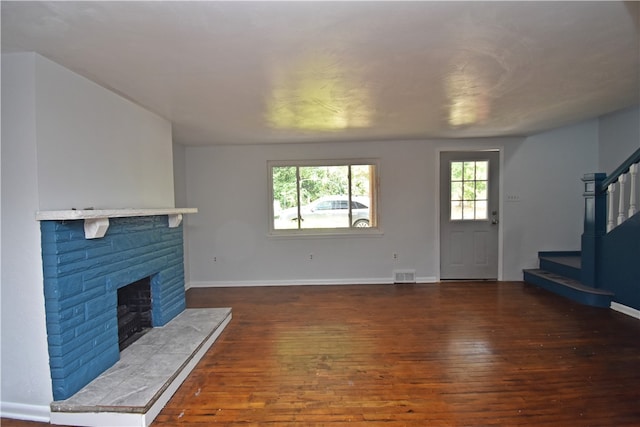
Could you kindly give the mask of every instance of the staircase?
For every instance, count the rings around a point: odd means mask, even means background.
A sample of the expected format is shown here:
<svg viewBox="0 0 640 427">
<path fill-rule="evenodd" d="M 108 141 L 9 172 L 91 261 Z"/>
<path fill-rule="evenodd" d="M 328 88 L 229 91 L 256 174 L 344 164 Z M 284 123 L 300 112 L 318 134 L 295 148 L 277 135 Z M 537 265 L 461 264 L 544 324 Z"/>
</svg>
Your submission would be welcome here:
<svg viewBox="0 0 640 427">
<path fill-rule="evenodd" d="M 540 268 L 536 269 L 527 269 L 523 271 L 524 275 L 524 281 L 528 283 L 533 284 L 582 304 L 599 307 L 609 307 L 613 296 L 612 292 L 585 285 L 581 281 L 581 252 L 568 251 L 566 252 L 539 252 L 538 256 Z"/>
<path fill-rule="evenodd" d="M 583 177 L 585 202 L 584 209 L 584 231 L 581 241 L 581 251 L 538 252 L 539 268 L 523 270 L 524 281 L 538 286 L 580 303 L 598 307 L 610 307 L 615 295 L 616 303 L 625 305 L 640 311 L 640 213 L 638 207 L 640 188 L 639 182 L 640 149 L 638 149 L 609 176 L 601 173 L 588 174 Z"/>
</svg>

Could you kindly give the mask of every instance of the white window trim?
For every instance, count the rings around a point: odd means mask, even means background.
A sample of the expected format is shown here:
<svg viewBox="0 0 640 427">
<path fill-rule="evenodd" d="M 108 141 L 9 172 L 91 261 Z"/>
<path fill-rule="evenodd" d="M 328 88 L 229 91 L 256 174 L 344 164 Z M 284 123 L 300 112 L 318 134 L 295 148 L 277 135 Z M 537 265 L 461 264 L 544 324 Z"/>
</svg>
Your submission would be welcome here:
<svg viewBox="0 0 640 427">
<path fill-rule="evenodd" d="M 324 238 L 343 237 L 380 236 L 384 234 L 381 227 L 380 217 L 379 213 L 380 209 L 380 160 L 376 158 L 343 158 L 339 159 L 285 160 L 271 160 L 267 161 L 268 213 L 268 237 L 282 238 L 319 237 Z M 274 229 L 274 222 L 273 189 L 273 178 L 272 171 L 274 167 L 293 166 L 303 167 L 310 166 L 347 166 L 349 165 L 375 165 L 376 171 L 374 182 L 375 193 L 374 197 L 376 205 L 375 213 L 376 215 L 376 227 L 358 228 L 351 227 L 347 228 L 319 229 Z"/>
</svg>

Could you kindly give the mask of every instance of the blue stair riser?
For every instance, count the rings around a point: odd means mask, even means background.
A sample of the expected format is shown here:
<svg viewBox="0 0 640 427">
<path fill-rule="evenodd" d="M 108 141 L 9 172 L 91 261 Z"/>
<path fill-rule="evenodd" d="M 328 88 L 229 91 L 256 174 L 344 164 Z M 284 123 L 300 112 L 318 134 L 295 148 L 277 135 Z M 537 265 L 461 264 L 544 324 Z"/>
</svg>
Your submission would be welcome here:
<svg viewBox="0 0 640 427">
<path fill-rule="evenodd" d="M 524 281 L 527 283 L 532 284 L 559 295 L 579 303 L 591 306 L 607 308 L 610 307 L 612 295 L 606 294 L 589 292 L 585 290 L 576 289 L 532 273 L 524 269 Z"/>
<path fill-rule="evenodd" d="M 540 269 L 544 270 L 560 275 L 579 281 L 582 279 L 581 274 L 581 270 L 577 268 L 567 265 L 560 263 L 554 262 L 552 258 L 540 258 L 539 261 Z"/>
</svg>

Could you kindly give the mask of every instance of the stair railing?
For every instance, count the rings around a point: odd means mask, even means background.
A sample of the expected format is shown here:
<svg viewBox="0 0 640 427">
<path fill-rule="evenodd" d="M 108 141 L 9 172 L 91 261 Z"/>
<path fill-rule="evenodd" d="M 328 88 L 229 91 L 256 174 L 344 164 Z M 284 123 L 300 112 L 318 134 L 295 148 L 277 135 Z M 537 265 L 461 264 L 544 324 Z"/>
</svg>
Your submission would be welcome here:
<svg viewBox="0 0 640 427">
<path fill-rule="evenodd" d="M 609 232 L 632 216 L 638 212 L 638 175 L 640 159 L 640 149 L 638 149 L 610 175 L 601 183 L 600 191 L 606 192 L 608 200 L 607 232 Z M 627 182 L 629 186 L 627 192 Z"/>
<path fill-rule="evenodd" d="M 582 179 L 585 184 L 584 189 L 584 231 L 582 237 L 581 264 L 581 282 L 587 286 L 598 287 L 600 280 L 597 269 L 597 264 L 601 255 L 601 241 L 606 234 L 638 212 L 638 203 L 637 199 L 638 187 L 638 173 L 640 161 L 640 149 L 638 149 L 614 171 L 608 176 L 603 173 L 586 174 Z M 629 183 L 628 192 L 625 184 Z"/>
</svg>

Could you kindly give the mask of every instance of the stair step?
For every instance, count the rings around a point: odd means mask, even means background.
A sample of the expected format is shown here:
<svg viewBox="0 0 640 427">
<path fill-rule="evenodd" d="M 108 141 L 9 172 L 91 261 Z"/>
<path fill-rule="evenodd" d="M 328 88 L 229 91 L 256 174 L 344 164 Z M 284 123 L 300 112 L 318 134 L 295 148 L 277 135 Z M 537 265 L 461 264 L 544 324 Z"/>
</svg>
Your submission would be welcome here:
<svg viewBox="0 0 640 427">
<path fill-rule="evenodd" d="M 539 268 L 577 281 L 581 281 L 581 256 L 580 252 L 570 251 L 565 252 L 539 252 Z"/>
<path fill-rule="evenodd" d="M 580 269 L 581 267 L 581 256 L 561 256 L 549 257 L 541 256 L 540 259 L 542 259 L 553 262 L 557 264 L 563 265 L 569 267 Z"/>
<path fill-rule="evenodd" d="M 523 271 L 525 282 L 538 286 L 582 304 L 599 307 L 609 307 L 614 294 L 608 291 L 587 286 L 575 279 L 542 269 L 528 269 Z"/>
</svg>

